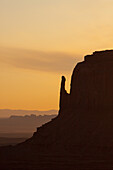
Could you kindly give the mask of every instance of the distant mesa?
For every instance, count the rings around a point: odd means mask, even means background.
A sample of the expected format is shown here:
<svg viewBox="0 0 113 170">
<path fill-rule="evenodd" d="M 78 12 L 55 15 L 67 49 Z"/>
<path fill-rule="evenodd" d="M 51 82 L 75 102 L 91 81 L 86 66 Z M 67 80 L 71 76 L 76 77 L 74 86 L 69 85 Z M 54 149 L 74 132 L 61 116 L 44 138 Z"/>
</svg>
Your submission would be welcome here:
<svg viewBox="0 0 113 170">
<path fill-rule="evenodd" d="M 89 170 L 95 167 L 98 167 L 94 169 L 102 169 L 103 163 L 105 169 L 112 169 L 113 165 L 113 102 L 113 50 L 108 50 L 104 51 L 99 51 L 95 52 L 91 55 L 84 56 L 84 61 L 77 64 L 74 69 L 72 75 L 71 80 L 70 93 L 68 94 L 65 88 L 65 83 L 66 79 L 63 75 L 61 82 L 60 97 L 60 107 L 58 116 L 48 123 L 45 124 L 41 127 L 37 128 L 37 130 L 31 138 L 15 147 L 21 149 L 29 148 L 30 152 L 34 150 L 37 150 L 37 154 L 43 153 L 47 154 L 48 152 L 54 155 L 61 155 L 56 159 L 60 160 L 62 154 L 65 161 L 63 165 L 67 165 L 67 162 L 64 155 L 73 155 L 72 157 L 70 156 L 70 167 L 82 168 L 84 169 L 90 166 Z M 45 161 L 49 162 L 49 158 Z M 77 163 L 81 161 L 83 163 Z"/>
<path fill-rule="evenodd" d="M 47 110 L 43 111 L 35 110 L 18 110 L 4 109 L 0 109 L 0 118 L 6 118 L 11 116 L 12 115 L 18 116 L 31 115 L 31 114 L 34 115 L 38 115 L 36 116 L 41 115 L 54 115 L 58 114 L 58 111 L 56 110 Z"/>
</svg>

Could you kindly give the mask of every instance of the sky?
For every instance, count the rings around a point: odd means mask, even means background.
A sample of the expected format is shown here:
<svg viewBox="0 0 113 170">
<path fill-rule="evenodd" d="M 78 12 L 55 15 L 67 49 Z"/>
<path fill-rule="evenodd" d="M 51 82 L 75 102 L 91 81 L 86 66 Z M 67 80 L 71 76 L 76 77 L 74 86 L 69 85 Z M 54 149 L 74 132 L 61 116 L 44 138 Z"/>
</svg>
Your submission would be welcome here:
<svg viewBox="0 0 113 170">
<path fill-rule="evenodd" d="M 82 61 L 84 56 L 98 50 L 113 49 L 113 0 L 97 0 L 93 1 L 89 0 L 18 0 L 0 0 L 0 71 L 0 109 L 25 109 L 40 110 L 59 109 L 59 97 L 61 76 L 63 75 L 67 78 L 66 87 L 68 93 L 70 88 L 70 82 L 72 71 L 75 66 L 78 62 Z"/>
</svg>

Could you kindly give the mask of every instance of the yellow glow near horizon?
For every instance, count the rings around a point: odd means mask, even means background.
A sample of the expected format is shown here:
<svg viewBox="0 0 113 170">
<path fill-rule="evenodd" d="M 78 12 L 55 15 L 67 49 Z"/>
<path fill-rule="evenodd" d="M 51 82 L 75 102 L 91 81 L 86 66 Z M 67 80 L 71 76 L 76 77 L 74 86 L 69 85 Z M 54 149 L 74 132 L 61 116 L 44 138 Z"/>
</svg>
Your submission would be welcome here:
<svg viewBox="0 0 113 170">
<path fill-rule="evenodd" d="M 43 0 L 21 0 L 17 1 L 13 0 L 0 0 L 0 21 L 1 25 L 0 32 L 0 77 L 1 81 L 0 86 L 0 108 L 21 109 L 36 109 L 41 110 L 54 109 L 58 109 L 59 92 L 61 75 L 65 75 L 68 79 L 66 87 L 69 91 L 71 73 L 73 68 L 78 61 L 82 60 L 84 55 L 91 53 L 96 50 L 111 49 L 113 48 L 113 24 L 112 20 L 113 16 L 113 0 L 97 0 L 93 1 L 87 0 Z"/>
</svg>

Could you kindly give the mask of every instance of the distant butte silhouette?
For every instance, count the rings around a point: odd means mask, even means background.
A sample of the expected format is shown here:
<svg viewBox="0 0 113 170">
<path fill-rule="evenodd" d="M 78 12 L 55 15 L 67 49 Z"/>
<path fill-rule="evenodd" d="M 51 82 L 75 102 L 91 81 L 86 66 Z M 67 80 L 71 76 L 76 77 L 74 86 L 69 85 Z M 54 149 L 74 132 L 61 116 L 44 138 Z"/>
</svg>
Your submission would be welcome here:
<svg viewBox="0 0 113 170">
<path fill-rule="evenodd" d="M 21 168 L 19 169 L 24 169 L 28 167 L 39 169 L 56 170 L 62 169 L 85 170 L 113 170 L 113 50 L 107 50 L 105 51 L 95 51 L 92 55 L 88 55 L 84 57 L 84 61 L 77 64 L 74 69 L 71 80 L 70 92 L 69 95 L 65 89 L 65 83 L 66 79 L 63 75 L 62 77 L 60 95 L 60 107 L 58 116 L 42 126 L 43 127 L 38 128 L 31 138 L 22 143 L 19 144 L 14 147 L 11 146 L 2 148 L 0 149 L 1 163 L 1 167 L 12 167 L 16 166 Z"/>
</svg>

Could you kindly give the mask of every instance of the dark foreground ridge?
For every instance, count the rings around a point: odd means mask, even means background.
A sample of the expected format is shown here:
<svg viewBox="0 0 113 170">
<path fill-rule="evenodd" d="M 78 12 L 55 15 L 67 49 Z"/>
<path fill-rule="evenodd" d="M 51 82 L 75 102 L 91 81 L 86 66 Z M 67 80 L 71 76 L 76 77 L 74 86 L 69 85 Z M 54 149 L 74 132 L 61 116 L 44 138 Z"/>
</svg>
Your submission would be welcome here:
<svg viewBox="0 0 113 170">
<path fill-rule="evenodd" d="M 86 56 L 83 62 L 77 64 L 74 70 L 72 75 L 70 93 L 68 94 L 65 89 L 65 79 L 64 75 L 62 78 L 60 96 L 60 108 L 58 116 L 48 123 L 37 129 L 37 130 L 30 139 L 14 147 L 10 146 L 6 147 L 0 149 L 1 167 L 9 169 L 38 169 L 54 170 L 65 169 L 69 170 L 73 169 L 82 170 L 113 170 L 113 50 L 103 51 L 95 52 L 91 55 Z"/>
</svg>

